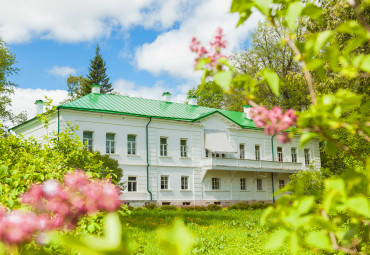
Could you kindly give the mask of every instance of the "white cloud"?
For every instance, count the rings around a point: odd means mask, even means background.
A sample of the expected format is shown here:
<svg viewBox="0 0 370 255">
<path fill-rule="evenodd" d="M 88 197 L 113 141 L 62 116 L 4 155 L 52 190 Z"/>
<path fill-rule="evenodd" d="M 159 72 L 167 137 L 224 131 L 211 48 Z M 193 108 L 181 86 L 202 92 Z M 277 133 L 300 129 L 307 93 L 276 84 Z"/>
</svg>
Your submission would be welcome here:
<svg viewBox="0 0 370 255">
<path fill-rule="evenodd" d="M 54 75 L 56 76 L 60 76 L 65 78 L 66 77 L 70 75 L 75 75 L 76 73 L 76 69 L 73 68 L 68 66 L 55 66 L 48 70 L 49 73 Z"/>
<path fill-rule="evenodd" d="M 34 104 L 36 100 L 44 100 L 45 96 L 49 98 L 53 99 L 53 105 L 57 105 L 63 100 L 67 99 L 68 95 L 67 91 L 63 90 L 55 90 L 35 89 L 31 89 L 15 88 L 13 96 L 11 94 L 12 105 L 10 109 L 14 114 L 18 114 L 24 111 L 27 113 L 28 119 L 33 118 L 36 114 L 36 109 Z"/>
<path fill-rule="evenodd" d="M 229 13 L 230 5 L 230 1 L 218 0 L 207 0 L 198 5 L 190 16 L 181 23 L 179 29 L 173 29 L 158 36 L 154 42 L 145 44 L 137 49 L 135 55 L 136 66 L 140 69 L 146 70 L 155 75 L 159 75 L 163 72 L 167 72 L 174 77 L 184 78 L 199 81 L 199 74 L 194 73 L 193 68 L 193 64 L 195 56 L 189 49 L 191 38 L 195 36 L 207 45 L 212 38 L 217 27 L 222 27 L 225 33 L 228 44 L 228 50 L 231 52 L 240 47 L 241 43 L 246 40 L 251 30 L 255 28 L 263 16 L 259 13 L 254 13 L 247 22 L 235 30 L 238 19 L 238 15 Z"/>
<path fill-rule="evenodd" d="M 184 7 L 183 1 L 169 0 L 161 1 L 163 0 L 103 0 L 65 0 L 61 1 L 55 0 L 2 0 L 0 11 L 0 34 L 7 43 L 19 43 L 29 41 L 35 38 L 51 39 L 63 42 L 72 42 L 89 41 L 95 38 L 105 37 L 109 36 L 113 28 L 123 29 L 127 29 L 137 25 L 142 25 L 148 28 L 167 28 L 171 26 L 182 17 L 180 9 Z"/>
</svg>

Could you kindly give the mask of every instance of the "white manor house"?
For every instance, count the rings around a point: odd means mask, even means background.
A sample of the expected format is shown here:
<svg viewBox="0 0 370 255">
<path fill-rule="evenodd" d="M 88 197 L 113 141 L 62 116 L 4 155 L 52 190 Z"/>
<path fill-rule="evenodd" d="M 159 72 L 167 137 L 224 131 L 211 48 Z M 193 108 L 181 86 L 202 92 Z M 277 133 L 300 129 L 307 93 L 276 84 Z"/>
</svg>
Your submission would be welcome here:
<svg viewBox="0 0 370 255">
<path fill-rule="evenodd" d="M 284 144 L 279 143 L 276 138 L 264 134 L 263 129 L 257 128 L 249 117 L 249 108 L 245 107 L 243 112 L 238 112 L 198 106 L 196 98 L 189 98 L 189 104 L 175 103 L 170 100 L 170 93 L 163 93 L 163 100 L 156 100 L 108 94 L 100 94 L 100 85 L 93 85 L 92 93 L 76 100 L 57 107 L 57 113 L 50 121 L 48 131 L 62 132 L 66 128 L 69 121 L 80 128 L 76 134 L 86 143 L 88 148 L 106 154 L 117 160 L 124 173 L 126 188 L 122 193 L 122 200 L 134 206 L 152 201 L 162 205 L 207 205 L 213 203 L 225 206 L 242 201 L 261 201 L 272 202 L 275 198 L 274 193 L 289 181 L 289 175 L 303 169 L 307 169 L 312 162 L 319 170 L 320 162 L 319 141 L 314 139 L 303 148 L 299 148 L 299 135 L 293 138 L 292 143 Z M 39 139 L 47 133 L 44 125 L 35 117 L 11 129 L 17 134 L 22 134 L 25 138 L 32 137 Z M 43 102 L 39 99 L 36 103 L 37 113 L 43 113 Z"/>
</svg>

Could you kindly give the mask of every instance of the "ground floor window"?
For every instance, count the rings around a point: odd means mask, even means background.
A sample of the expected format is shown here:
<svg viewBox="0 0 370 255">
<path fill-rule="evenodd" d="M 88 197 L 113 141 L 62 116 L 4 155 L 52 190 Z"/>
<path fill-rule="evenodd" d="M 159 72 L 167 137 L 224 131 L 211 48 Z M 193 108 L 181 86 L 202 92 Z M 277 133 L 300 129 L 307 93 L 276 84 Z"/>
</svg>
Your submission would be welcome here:
<svg viewBox="0 0 370 255">
<path fill-rule="evenodd" d="M 262 179 L 257 179 L 257 191 L 262 191 L 263 189 L 263 184 Z"/>
<path fill-rule="evenodd" d="M 185 206 L 190 206 L 191 204 L 191 202 L 183 202 L 182 205 Z"/>
<path fill-rule="evenodd" d="M 169 177 L 167 176 L 161 176 L 161 190 L 168 190 L 169 188 L 169 184 L 168 186 L 169 182 Z"/>
<path fill-rule="evenodd" d="M 220 178 L 212 178 L 212 190 L 220 190 Z"/>
<path fill-rule="evenodd" d="M 128 180 L 128 191 L 131 192 L 136 192 L 137 190 L 137 177 L 130 177 L 129 175 Z"/>
<path fill-rule="evenodd" d="M 162 205 L 170 205 L 172 203 L 170 202 L 162 202 Z"/>
<path fill-rule="evenodd" d="M 241 178 L 240 181 L 240 189 L 243 190 L 247 190 L 246 178 Z"/>
<path fill-rule="evenodd" d="M 279 180 L 279 189 L 282 189 L 285 185 L 285 180 Z"/>
</svg>

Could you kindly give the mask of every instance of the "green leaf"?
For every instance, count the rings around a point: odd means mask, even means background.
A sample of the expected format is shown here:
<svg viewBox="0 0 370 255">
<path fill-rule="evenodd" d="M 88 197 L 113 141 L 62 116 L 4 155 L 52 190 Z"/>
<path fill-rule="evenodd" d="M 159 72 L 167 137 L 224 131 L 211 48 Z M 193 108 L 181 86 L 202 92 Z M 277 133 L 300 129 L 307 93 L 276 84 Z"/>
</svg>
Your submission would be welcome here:
<svg viewBox="0 0 370 255">
<path fill-rule="evenodd" d="M 338 150 L 338 149 L 337 145 L 332 142 L 328 141 L 326 141 L 326 150 L 329 155 L 334 156 Z"/>
<path fill-rule="evenodd" d="M 327 42 L 334 34 L 334 32 L 329 30 L 326 30 L 326 31 L 319 33 L 316 39 L 315 45 L 314 46 L 314 50 L 316 54 L 322 49 Z"/>
<path fill-rule="evenodd" d="M 230 71 L 223 71 L 216 73 L 213 77 L 215 82 L 220 86 L 224 88 L 224 89 L 228 89 L 228 88 L 230 85 L 232 78 L 232 72 Z"/>
<path fill-rule="evenodd" d="M 262 77 L 266 80 L 269 85 L 269 86 L 272 91 L 277 97 L 280 96 L 279 89 L 279 78 L 278 76 L 273 70 L 269 69 L 264 69 L 262 72 Z"/>
<path fill-rule="evenodd" d="M 294 232 L 290 234 L 290 243 L 289 241 L 290 246 L 290 250 L 292 254 L 297 254 L 299 247 L 299 243 L 297 234 Z"/>
<path fill-rule="evenodd" d="M 348 208 L 352 211 L 356 213 L 360 214 L 366 217 L 370 217 L 370 209 L 369 200 L 364 197 L 358 196 L 356 197 L 355 197 L 348 199 L 347 203 L 346 203 Z"/>
<path fill-rule="evenodd" d="M 318 137 L 319 135 L 315 133 L 305 133 L 301 136 L 300 141 L 300 147 L 302 148 L 314 138 Z"/>
<path fill-rule="evenodd" d="M 307 16 L 313 19 L 317 19 L 322 15 L 322 11 L 324 11 L 320 8 L 311 3 L 306 5 L 302 12 L 302 16 Z"/>
<path fill-rule="evenodd" d="M 191 247 L 193 243 L 193 237 L 191 233 L 185 226 L 183 222 L 179 220 L 176 220 L 171 228 L 161 229 L 158 232 L 158 237 L 160 245 L 164 248 L 164 252 L 171 255 L 185 255 Z"/>
<path fill-rule="evenodd" d="M 286 18 L 288 26 L 292 32 L 297 26 L 297 18 L 300 16 L 303 9 L 303 5 L 302 2 L 298 1 L 296 2 L 290 3 L 287 9 Z"/>
<path fill-rule="evenodd" d="M 4 165 L 0 166 L 0 178 L 1 178 L 7 175 L 8 171 L 8 167 Z"/>
<path fill-rule="evenodd" d="M 323 231 L 319 231 L 321 232 L 311 232 L 307 235 L 306 240 L 307 243 L 316 248 L 327 250 L 333 250 L 330 239 L 327 233 Z"/>
<path fill-rule="evenodd" d="M 270 16 L 270 5 L 271 5 L 273 1 L 271 0 L 254 0 L 255 5 L 258 10 L 262 12 L 266 17 Z"/>
<path fill-rule="evenodd" d="M 203 68 L 204 66 L 205 65 L 211 62 L 212 61 L 208 58 L 200 58 L 198 61 L 197 65 L 195 69 L 195 70 L 199 70 Z"/>
<path fill-rule="evenodd" d="M 272 250 L 277 248 L 281 246 L 284 242 L 287 237 L 288 237 L 289 233 L 288 231 L 284 229 L 280 229 L 271 234 L 269 239 L 266 244 L 266 249 L 272 249 Z"/>
<path fill-rule="evenodd" d="M 354 34 L 365 38 L 367 37 L 367 30 L 360 24 L 357 21 L 351 20 L 341 24 L 336 30 L 339 32 L 350 34 Z"/>
<path fill-rule="evenodd" d="M 360 67 L 363 71 L 370 72 L 370 54 L 368 55 L 366 55 L 362 60 Z"/>
<path fill-rule="evenodd" d="M 306 213 L 309 212 L 312 207 L 314 203 L 314 197 L 310 196 L 304 196 L 299 203 L 297 210 L 301 215 Z"/>
</svg>

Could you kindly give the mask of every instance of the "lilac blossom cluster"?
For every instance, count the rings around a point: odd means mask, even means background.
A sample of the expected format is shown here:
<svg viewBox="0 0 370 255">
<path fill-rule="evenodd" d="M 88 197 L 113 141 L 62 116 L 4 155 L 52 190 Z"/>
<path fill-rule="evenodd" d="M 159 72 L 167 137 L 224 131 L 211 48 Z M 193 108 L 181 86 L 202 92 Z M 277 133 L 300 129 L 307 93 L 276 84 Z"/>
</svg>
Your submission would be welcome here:
<svg viewBox="0 0 370 255">
<path fill-rule="evenodd" d="M 283 113 L 283 111 L 280 107 L 276 106 L 269 110 L 264 106 L 261 106 L 250 109 L 250 115 L 257 127 L 263 127 L 265 134 L 272 135 L 276 135 L 274 134 L 280 133 L 278 136 L 278 140 L 282 143 L 287 143 L 291 141 L 291 138 L 289 137 L 289 133 L 283 131 L 296 124 L 297 116 L 292 108 Z"/>
<path fill-rule="evenodd" d="M 223 54 L 221 53 L 221 49 L 226 48 L 226 42 L 223 38 L 224 36 L 222 28 L 218 28 L 214 37 L 214 41 L 210 41 L 210 50 L 207 50 L 201 43 L 197 38 L 193 37 L 191 42 L 190 49 L 190 50 L 198 55 L 198 56 L 195 60 L 195 66 L 197 66 L 199 62 L 200 59 L 208 59 L 208 63 L 204 67 L 209 70 L 219 71 L 223 69 L 223 65 L 220 63 L 220 59 L 223 58 L 228 58 Z"/>
<path fill-rule="evenodd" d="M 0 240 L 4 243 L 11 245 L 23 243 L 29 241 L 35 234 L 39 234 L 47 231 L 64 228 L 71 229 L 76 226 L 78 220 L 86 214 L 93 213 L 100 211 L 116 211 L 121 205 L 119 198 L 120 193 L 119 188 L 107 180 L 91 180 L 83 171 L 77 171 L 64 176 L 64 185 L 55 180 L 49 180 L 41 184 L 34 184 L 30 187 L 29 191 L 21 196 L 22 203 L 31 206 L 32 211 L 16 210 L 8 211 L 3 207 L 0 208 Z"/>
</svg>

